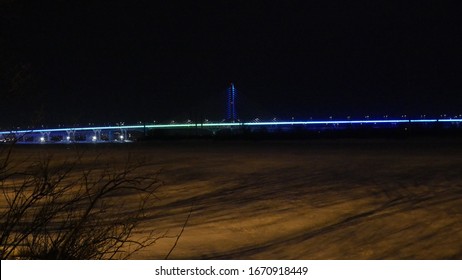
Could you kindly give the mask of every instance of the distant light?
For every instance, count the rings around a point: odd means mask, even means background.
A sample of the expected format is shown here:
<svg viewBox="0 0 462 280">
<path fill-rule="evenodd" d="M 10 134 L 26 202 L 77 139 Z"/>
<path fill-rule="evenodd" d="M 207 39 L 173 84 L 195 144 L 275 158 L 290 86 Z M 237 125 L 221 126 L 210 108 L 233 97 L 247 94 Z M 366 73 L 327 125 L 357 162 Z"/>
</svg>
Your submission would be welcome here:
<svg viewBox="0 0 462 280">
<path fill-rule="evenodd" d="M 94 135 L 92 138 L 92 141 L 96 141 L 97 139 L 96 135 L 95 137 Z"/>
<path fill-rule="evenodd" d="M 124 136 L 122 135 L 121 134 L 119 138 L 122 140 L 124 139 Z"/>
<path fill-rule="evenodd" d="M 40 142 L 45 142 L 45 138 L 44 137 L 40 137 Z"/>
<path fill-rule="evenodd" d="M 70 140 L 70 136 L 68 136 L 65 138 L 69 141 Z"/>
</svg>

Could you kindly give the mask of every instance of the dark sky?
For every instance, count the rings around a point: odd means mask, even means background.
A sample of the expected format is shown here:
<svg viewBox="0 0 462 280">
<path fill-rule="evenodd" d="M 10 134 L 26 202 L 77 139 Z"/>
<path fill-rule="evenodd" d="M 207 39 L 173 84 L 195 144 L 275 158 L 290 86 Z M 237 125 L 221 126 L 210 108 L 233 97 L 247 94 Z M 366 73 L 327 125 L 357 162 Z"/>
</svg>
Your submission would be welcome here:
<svg viewBox="0 0 462 280">
<path fill-rule="evenodd" d="M 239 92 L 238 112 L 241 118 L 316 118 L 353 116 L 410 115 L 462 114 L 462 20 L 457 6 L 445 1 L 217 1 L 212 5 L 193 0 L 189 3 L 170 1 L 45 1 L 0 0 L 0 46 L 1 84 L 0 127 L 34 123 L 61 124 L 92 122 L 99 123 L 181 120 L 201 118 L 220 120 L 225 116 L 225 91 L 230 82 L 234 82 Z"/>
</svg>

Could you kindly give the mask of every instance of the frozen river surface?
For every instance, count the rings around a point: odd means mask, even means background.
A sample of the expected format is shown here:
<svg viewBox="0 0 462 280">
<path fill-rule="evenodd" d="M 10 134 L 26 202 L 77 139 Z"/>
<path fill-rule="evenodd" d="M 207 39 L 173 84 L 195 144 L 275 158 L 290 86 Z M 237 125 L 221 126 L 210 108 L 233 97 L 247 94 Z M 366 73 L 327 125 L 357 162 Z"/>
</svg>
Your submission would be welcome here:
<svg viewBox="0 0 462 280">
<path fill-rule="evenodd" d="M 180 232 L 190 211 L 191 216 L 170 258 L 175 259 L 462 259 L 462 140 L 322 140 L 293 142 L 165 142 L 122 145 L 91 145 L 74 148 L 67 145 L 18 147 L 17 157 L 29 160 L 44 154 L 53 154 L 55 162 L 72 157 L 76 149 L 85 151 L 83 161 L 88 158 L 88 168 L 103 168 L 108 162 L 122 164 L 130 156 L 130 160 L 145 159 L 147 164 L 138 172 L 160 170 L 159 178 L 165 183 L 158 191 L 158 199 L 152 206 L 138 233 L 140 236 L 152 230 L 161 235 L 174 236 Z M 132 257 L 139 259 L 163 259 L 175 242 L 175 238 L 164 238 Z M 97 161 L 89 161 L 96 155 L 100 155 Z M 126 203 L 134 202 L 128 197 Z"/>
</svg>

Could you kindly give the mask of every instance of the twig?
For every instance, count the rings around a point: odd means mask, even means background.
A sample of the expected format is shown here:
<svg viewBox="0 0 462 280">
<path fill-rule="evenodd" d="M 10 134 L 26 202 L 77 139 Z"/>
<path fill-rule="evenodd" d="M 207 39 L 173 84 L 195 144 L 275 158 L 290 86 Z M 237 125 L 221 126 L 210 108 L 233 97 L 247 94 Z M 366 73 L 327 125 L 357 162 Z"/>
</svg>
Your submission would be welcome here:
<svg viewBox="0 0 462 280">
<path fill-rule="evenodd" d="M 188 216 L 183 225 L 181 230 L 176 239 L 174 244 L 166 256 L 165 259 L 166 260 L 168 259 L 170 255 L 173 251 L 177 245 L 178 242 L 183 233 L 188 222 L 192 213 L 193 208 L 194 204 L 195 203 L 192 203 Z"/>
</svg>

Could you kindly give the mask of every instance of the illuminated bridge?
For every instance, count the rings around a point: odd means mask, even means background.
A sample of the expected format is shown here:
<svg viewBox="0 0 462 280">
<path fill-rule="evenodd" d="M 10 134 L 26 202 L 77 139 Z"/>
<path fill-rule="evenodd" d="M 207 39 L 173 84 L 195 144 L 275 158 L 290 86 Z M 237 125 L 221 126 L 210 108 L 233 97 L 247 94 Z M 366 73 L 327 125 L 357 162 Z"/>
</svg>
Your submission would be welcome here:
<svg viewBox="0 0 462 280">
<path fill-rule="evenodd" d="M 190 135 L 198 132 L 207 132 L 212 135 L 218 132 L 226 131 L 237 132 L 244 130 L 251 131 L 255 131 L 264 130 L 270 132 L 279 131 L 290 131 L 295 129 L 314 130 L 336 130 L 362 128 L 404 128 L 412 126 L 423 127 L 432 127 L 436 126 L 449 127 L 462 127 L 462 118 L 457 118 L 453 119 L 448 118 L 444 119 L 407 119 L 343 120 L 303 121 L 237 122 L 214 122 L 192 123 L 148 124 L 113 126 L 100 126 L 57 128 L 48 128 L 21 130 L 0 131 L 0 142 L 8 142 L 15 141 L 19 143 L 79 143 L 92 142 L 96 143 L 109 142 L 116 142 L 120 143 L 134 141 L 152 131 L 174 131 L 191 132 Z"/>
<path fill-rule="evenodd" d="M 190 121 L 183 123 L 126 125 L 114 126 L 99 126 L 58 128 L 22 129 L 6 131 L 0 131 L 0 142 L 33 143 L 79 143 L 92 142 L 96 143 L 111 142 L 123 143 L 133 141 L 154 133 L 162 135 L 193 135 L 197 136 L 212 135 L 218 133 L 237 134 L 245 132 L 263 131 L 268 132 L 315 131 L 358 129 L 402 128 L 415 127 L 459 127 L 462 123 L 462 114 L 455 118 L 427 119 L 383 119 L 345 120 L 293 121 L 276 121 L 262 122 L 257 119 L 251 122 L 241 122 L 236 111 L 239 93 L 232 82 L 226 91 L 227 113 L 224 122 L 214 122 L 204 121 L 196 124 Z"/>
</svg>

